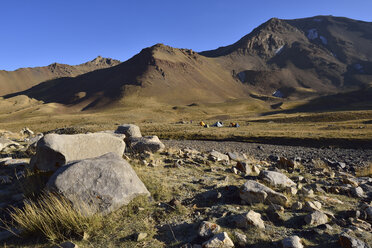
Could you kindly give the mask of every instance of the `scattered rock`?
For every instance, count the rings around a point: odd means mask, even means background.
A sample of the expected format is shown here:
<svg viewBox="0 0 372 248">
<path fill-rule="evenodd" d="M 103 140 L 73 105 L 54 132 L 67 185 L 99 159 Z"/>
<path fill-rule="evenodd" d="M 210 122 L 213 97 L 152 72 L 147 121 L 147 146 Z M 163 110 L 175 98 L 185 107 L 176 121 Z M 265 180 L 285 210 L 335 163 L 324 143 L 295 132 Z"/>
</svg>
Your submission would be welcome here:
<svg viewBox="0 0 372 248">
<path fill-rule="evenodd" d="M 29 137 L 35 134 L 34 133 L 34 132 L 27 127 L 23 128 L 20 132 L 22 136 L 26 136 Z"/>
<path fill-rule="evenodd" d="M 217 234 L 209 240 L 203 243 L 202 246 L 204 248 L 229 248 L 234 247 L 234 244 L 226 232 L 222 232 Z"/>
<path fill-rule="evenodd" d="M 240 246 L 244 246 L 243 247 L 247 245 L 248 242 L 247 237 L 247 236 L 236 231 L 233 231 L 233 234 L 236 240 L 238 245 Z"/>
<path fill-rule="evenodd" d="M 339 238 L 339 242 L 342 248 L 369 248 L 369 246 L 367 244 L 360 240 L 350 236 L 349 235 L 344 233 L 345 234 L 341 234 Z"/>
<path fill-rule="evenodd" d="M 134 137 L 129 139 L 129 143 L 131 148 L 136 152 L 138 153 L 142 153 L 146 151 L 151 153 L 160 152 L 164 150 L 165 149 L 165 145 L 161 142 L 157 136 L 147 136 L 143 137 Z"/>
<path fill-rule="evenodd" d="M 124 153 L 125 145 L 124 141 L 109 134 L 101 133 L 94 133 L 90 134 L 63 135 L 55 134 L 47 134 L 38 142 L 36 150 L 36 155 L 32 158 L 30 163 L 31 167 L 43 171 L 55 171 L 60 167 L 72 161 L 96 157 L 108 153 L 115 153 L 116 155 L 121 157 Z"/>
<path fill-rule="evenodd" d="M 265 229 L 265 225 L 263 220 L 261 218 L 261 214 L 258 213 L 253 211 L 254 210 L 250 210 L 246 215 L 245 218 L 246 216 L 247 223 L 261 229 Z"/>
<path fill-rule="evenodd" d="M 72 162 L 57 170 L 49 180 L 47 187 L 51 190 L 56 190 L 72 201 L 75 207 L 80 208 L 89 214 L 100 212 L 105 214 L 113 211 L 124 205 L 126 205 L 134 198 L 141 195 L 149 196 L 150 194 L 135 172 L 132 168 L 129 163 L 116 154 L 109 153 L 102 156 L 94 158 L 76 161 Z M 89 209 L 85 211 L 86 204 L 88 204 Z"/>
<path fill-rule="evenodd" d="M 229 156 L 221 153 L 217 151 L 213 151 L 209 154 L 208 158 L 213 161 L 220 162 L 220 161 L 223 162 L 227 162 L 228 164 L 229 160 Z"/>
<path fill-rule="evenodd" d="M 367 215 L 367 219 L 371 221 L 372 221 L 372 206 L 367 207 L 364 211 L 365 211 Z"/>
<path fill-rule="evenodd" d="M 273 190 L 262 184 L 252 180 L 248 180 L 241 188 L 239 194 L 241 199 L 246 202 L 250 204 L 255 203 L 267 203 L 272 204 L 270 203 L 278 204 L 284 206 L 288 205 L 287 204 L 288 200 L 286 196 Z"/>
<path fill-rule="evenodd" d="M 300 202 L 298 201 L 293 203 L 291 208 L 293 209 L 291 210 L 301 210 L 303 208 L 303 204 Z"/>
<path fill-rule="evenodd" d="M 2 137 L 0 137 L 0 151 L 2 151 L 6 148 L 11 146 L 15 146 L 16 147 L 20 146 L 20 144 L 9 139 Z"/>
<path fill-rule="evenodd" d="M 308 225 L 312 225 L 316 226 L 320 225 L 325 224 L 328 222 L 328 216 L 324 213 L 320 211 L 314 211 L 314 212 L 310 214 L 305 217 L 305 221 Z"/>
<path fill-rule="evenodd" d="M 214 223 L 209 222 L 207 221 L 203 221 L 200 226 L 198 231 L 198 235 L 202 237 L 211 237 L 220 231 L 220 226 Z"/>
<path fill-rule="evenodd" d="M 305 197 L 313 198 L 315 197 L 313 189 L 304 187 L 301 189 L 301 194 Z"/>
<path fill-rule="evenodd" d="M 357 186 L 359 187 L 353 188 L 351 190 L 351 194 L 356 197 L 361 198 L 367 197 L 366 196 L 366 195 L 361 187 Z"/>
<path fill-rule="evenodd" d="M 298 191 L 297 188 L 293 187 L 289 187 L 285 189 L 287 190 L 286 191 L 289 195 L 294 196 L 296 195 Z"/>
<path fill-rule="evenodd" d="M 296 185 L 296 183 L 295 183 L 285 175 L 279 172 L 263 170 L 264 171 L 261 171 L 259 176 L 265 181 L 271 185 L 275 187 L 291 187 Z"/>
<path fill-rule="evenodd" d="M 227 154 L 231 160 L 238 162 L 247 160 L 247 156 L 243 153 L 233 152 L 228 152 Z"/>
<path fill-rule="evenodd" d="M 279 167 L 287 170 L 289 169 L 292 170 L 296 168 L 297 166 L 296 162 L 293 161 L 284 157 L 280 157 L 278 163 Z"/>
<path fill-rule="evenodd" d="M 114 133 L 125 134 L 127 138 L 138 138 L 142 137 L 142 135 L 140 129 L 137 125 L 131 124 L 123 124 L 119 126 L 118 127 Z"/>
<path fill-rule="evenodd" d="M 136 241 L 138 242 L 143 240 L 149 235 L 147 233 L 141 232 L 139 233 L 137 233 L 136 236 Z"/>
<path fill-rule="evenodd" d="M 267 211 L 272 212 L 284 212 L 284 207 L 280 205 L 276 204 L 270 204 L 267 210 Z"/>
<path fill-rule="evenodd" d="M 252 165 L 252 171 L 254 174 L 259 175 L 260 173 L 260 167 L 259 167 L 256 165 Z"/>
<path fill-rule="evenodd" d="M 312 212 L 315 211 L 319 211 L 321 209 L 322 205 L 320 202 L 316 201 L 307 201 L 306 203 L 305 201 L 305 206 L 302 208 L 306 211 Z"/>
<path fill-rule="evenodd" d="M 301 242 L 301 239 L 297 236 L 292 236 L 288 237 L 282 240 L 282 247 L 285 248 L 303 248 L 303 246 Z"/>
<path fill-rule="evenodd" d="M 250 175 L 252 172 L 251 168 L 247 162 L 238 162 L 236 166 L 236 170 L 237 169 L 246 175 Z"/>
</svg>

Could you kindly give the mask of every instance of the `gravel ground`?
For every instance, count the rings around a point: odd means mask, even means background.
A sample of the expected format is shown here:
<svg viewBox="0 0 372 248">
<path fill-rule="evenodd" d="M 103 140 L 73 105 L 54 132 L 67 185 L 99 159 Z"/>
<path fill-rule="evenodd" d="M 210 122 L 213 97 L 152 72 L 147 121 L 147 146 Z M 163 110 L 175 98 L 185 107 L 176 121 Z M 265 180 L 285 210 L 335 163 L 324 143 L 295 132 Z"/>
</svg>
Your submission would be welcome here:
<svg viewBox="0 0 372 248">
<path fill-rule="evenodd" d="M 244 153 L 246 154 L 262 160 L 267 159 L 270 155 L 281 156 L 292 159 L 299 156 L 305 163 L 311 161 L 311 159 L 328 159 L 337 162 L 343 162 L 349 165 L 358 166 L 366 165 L 370 162 L 372 162 L 372 150 L 366 149 L 353 149 L 331 148 L 315 148 L 295 146 L 275 145 L 227 141 L 211 141 L 189 140 L 163 140 L 164 144 L 168 147 L 187 148 L 193 148 L 200 151 L 208 151 L 215 150 L 223 153 L 235 151 Z"/>
</svg>

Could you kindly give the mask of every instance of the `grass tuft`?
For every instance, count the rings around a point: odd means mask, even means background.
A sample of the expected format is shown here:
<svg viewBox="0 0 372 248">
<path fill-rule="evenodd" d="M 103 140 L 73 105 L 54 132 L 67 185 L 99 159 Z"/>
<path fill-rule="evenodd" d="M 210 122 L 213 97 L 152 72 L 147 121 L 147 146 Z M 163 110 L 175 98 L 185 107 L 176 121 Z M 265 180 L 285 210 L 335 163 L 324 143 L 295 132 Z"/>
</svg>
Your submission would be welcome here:
<svg viewBox="0 0 372 248">
<path fill-rule="evenodd" d="M 358 167 L 356 171 L 356 175 L 359 177 L 372 177 L 372 162 L 370 162 L 368 166 L 362 167 Z"/>
<path fill-rule="evenodd" d="M 40 235 L 40 234 L 51 241 L 64 240 L 74 237 L 82 237 L 84 232 L 88 233 L 93 230 L 97 229 L 102 222 L 103 218 L 100 214 L 86 215 L 88 208 L 79 210 L 74 208 L 69 200 L 60 195 L 49 193 L 45 193 L 36 201 L 26 201 L 23 208 L 13 208 L 10 212 L 10 216 L 12 220 L 12 225 L 26 235 Z"/>
</svg>

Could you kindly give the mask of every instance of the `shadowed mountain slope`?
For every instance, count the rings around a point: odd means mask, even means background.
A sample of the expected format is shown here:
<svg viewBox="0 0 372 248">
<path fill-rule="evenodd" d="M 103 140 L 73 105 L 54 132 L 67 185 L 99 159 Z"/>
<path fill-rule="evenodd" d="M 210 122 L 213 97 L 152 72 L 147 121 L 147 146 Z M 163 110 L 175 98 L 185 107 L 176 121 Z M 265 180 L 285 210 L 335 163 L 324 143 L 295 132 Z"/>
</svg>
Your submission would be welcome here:
<svg viewBox="0 0 372 248">
<path fill-rule="evenodd" d="M 78 65 L 74 66 L 63 64 L 54 63 L 48 66 L 43 67 L 25 68 L 18 69 L 14 71 L 8 71 L 0 70 L 0 95 L 4 95 L 21 91 L 25 90 L 40 83 L 51 79 L 63 77 L 73 77 L 95 70 L 109 67 L 114 66 L 120 63 L 120 61 L 108 58 L 103 58 L 99 56 L 98 57 L 88 62 Z"/>
<path fill-rule="evenodd" d="M 42 83 L 25 91 L 8 95 L 10 97 L 21 94 L 47 102 L 55 102 L 70 105 L 79 105 L 84 109 L 103 106 L 119 100 L 125 96 L 144 97 L 153 97 L 160 101 L 173 104 L 184 103 L 190 103 L 194 101 L 209 102 L 220 102 L 229 99 L 248 97 L 248 93 L 242 83 L 233 78 L 231 74 L 212 59 L 201 56 L 191 50 L 174 48 L 159 44 L 152 47 L 143 49 L 140 53 L 129 60 L 114 67 L 98 70 L 72 78 L 59 78 Z"/>
</svg>

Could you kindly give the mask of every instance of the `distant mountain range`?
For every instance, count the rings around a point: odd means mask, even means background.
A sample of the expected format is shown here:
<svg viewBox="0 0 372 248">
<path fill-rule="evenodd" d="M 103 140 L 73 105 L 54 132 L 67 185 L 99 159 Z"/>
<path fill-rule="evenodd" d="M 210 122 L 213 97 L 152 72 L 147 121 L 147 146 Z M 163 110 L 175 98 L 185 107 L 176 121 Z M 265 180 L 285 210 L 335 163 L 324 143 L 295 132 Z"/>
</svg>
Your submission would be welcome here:
<svg viewBox="0 0 372 248">
<path fill-rule="evenodd" d="M 54 63 L 44 67 L 25 68 L 21 68 L 14 71 L 8 71 L 0 70 L 0 95 L 3 95 L 25 90 L 29 88 L 45 81 L 57 78 L 66 77 L 74 77 L 94 70 L 111 67 L 120 64 L 120 61 L 108 58 L 103 58 L 99 55 L 98 57 L 88 62 L 78 65 L 73 66 L 64 64 Z"/>
<path fill-rule="evenodd" d="M 273 18 L 261 25 L 232 45 L 198 53 L 188 49 L 179 49 L 159 44 L 144 49 L 138 54 L 123 63 L 110 59 L 99 58 L 84 64 L 76 66 L 53 64 L 46 67 L 20 69 L 12 72 L 0 71 L 0 94 L 7 98 L 22 94 L 49 103 L 54 102 L 72 106 L 81 106 L 81 109 L 92 109 L 106 106 L 128 96 L 140 97 L 151 97 L 160 102 L 172 104 L 189 104 L 195 102 L 220 102 L 232 99 L 248 98 L 259 95 L 274 96 L 278 98 L 295 99 L 314 98 L 334 94 L 357 92 L 370 87 L 372 83 L 372 23 L 340 17 L 324 16 L 318 16 L 310 18 L 289 20 Z"/>
</svg>

